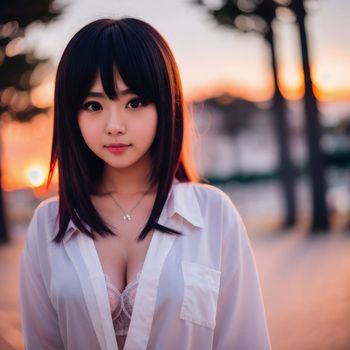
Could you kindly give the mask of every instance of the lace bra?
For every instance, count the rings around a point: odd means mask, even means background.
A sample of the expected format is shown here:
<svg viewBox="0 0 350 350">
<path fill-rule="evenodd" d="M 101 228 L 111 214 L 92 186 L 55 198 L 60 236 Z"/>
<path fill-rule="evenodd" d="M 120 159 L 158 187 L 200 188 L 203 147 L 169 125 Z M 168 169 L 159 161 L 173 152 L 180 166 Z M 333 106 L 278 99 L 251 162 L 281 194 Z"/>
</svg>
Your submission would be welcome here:
<svg viewBox="0 0 350 350">
<path fill-rule="evenodd" d="M 105 277 L 108 295 L 112 317 L 114 329 L 117 336 L 126 335 L 129 327 L 134 304 L 135 300 L 136 292 L 139 279 L 142 270 L 140 270 L 134 280 L 127 284 L 127 285 L 121 294 L 112 282 L 110 276 L 105 273 L 104 275 Z"/>
</svg>

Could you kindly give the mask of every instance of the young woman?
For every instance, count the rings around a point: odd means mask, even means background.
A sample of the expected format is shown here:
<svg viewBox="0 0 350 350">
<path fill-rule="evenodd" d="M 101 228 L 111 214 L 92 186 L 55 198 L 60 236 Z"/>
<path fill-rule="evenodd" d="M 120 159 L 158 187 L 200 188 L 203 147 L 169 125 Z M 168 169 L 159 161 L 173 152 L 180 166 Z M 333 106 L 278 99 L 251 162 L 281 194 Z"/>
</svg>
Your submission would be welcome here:
<svg viewBox="0 0 350 350">
<path fill-rule="evenodd" d="M 103 19 L 92 22 L 80 30 L 69 43 L 59 64 L 55 89 L 54 133 L 49 180 L 49 184 L 57 161 L 59 170 L 59 196 L 45 201 L 36 209 L 28 230 L 26 245 L 22 256 L 20 282 L 22 321 L 26 350 L 68 349 L 72 350 L 159 349 L 219 349 L 264 350 L 270 348 L 261 295 L 254 259 L 242 220 L 229 198 L 213 186 L 199 184 L 191 168 L 185 145 L 188 122 L 185 115 L 181 83 L 174 57 L 165 40 L 153 27 L 138 19 L 124 18 L 119 20 Z"/>
</svg>

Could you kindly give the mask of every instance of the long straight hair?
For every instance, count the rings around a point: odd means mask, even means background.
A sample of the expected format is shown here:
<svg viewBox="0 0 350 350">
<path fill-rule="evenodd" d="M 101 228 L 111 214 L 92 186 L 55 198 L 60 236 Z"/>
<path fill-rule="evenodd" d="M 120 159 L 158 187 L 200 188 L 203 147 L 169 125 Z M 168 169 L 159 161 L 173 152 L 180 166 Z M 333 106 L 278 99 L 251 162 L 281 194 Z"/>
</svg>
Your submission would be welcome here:
<svg viewBox="0 0 350 350">
<path fill-rule="evenodd" d="M 155 202 L 148 220 L 138 237 L 138 241 L 144 239 L 149 231 L 154 228 L 168 234 L 181 234 L 175 230 L 157 223 L 175 177 L 181 182 L 197 182 L 199 178 L 194 166 L 189 160 L 190 148 L 185 149 L 184 131 L 186 135 L 189 120 L 185 110 L 181 82 L 175 59 L 165 39 L 151 26 L 143 21 L 133 18 L 123 18 L 118 20 L 110 19 L 101 19 L 88 24 L 75 34 L 66 47 L 58 66 L 55 85 L 54 110 L 54 129 L 50 165 L 47 187 L 51 182 L 55 166 L 58 162 L 59 178 L 59 230 L 55 235 L 53 242 L 59 243 L 63 240 L 70 220 L 74 223 L 81 232 L 94 239 L 96 234 L 103 236 L 111 234 L 115 235 L 100 216 L 92 203 L 90 196 L 96 182 L 102 175 L 104 162 L 91 151 L 84 141 L 78 125 L 77 116 L 83 102 L 97 74 L 100 74 L 104 91 L 111 100 L 118 97 L 115 81 L 116 70 L 130 90 L 145 100 L 155 104 L 158 117 L 156 134 L 150 150 L 153 165 L 150 180 L 151 186 L 158 184 Z"/>
</svg>

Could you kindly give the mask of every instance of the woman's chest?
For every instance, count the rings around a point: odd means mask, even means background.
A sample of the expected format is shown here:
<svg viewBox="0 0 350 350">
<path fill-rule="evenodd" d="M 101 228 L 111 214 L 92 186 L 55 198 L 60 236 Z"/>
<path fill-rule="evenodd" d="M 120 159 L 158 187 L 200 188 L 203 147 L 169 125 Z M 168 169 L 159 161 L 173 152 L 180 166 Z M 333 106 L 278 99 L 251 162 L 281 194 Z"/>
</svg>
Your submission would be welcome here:
<svg viewBox="0 0 350 350">
<path fill-rule="evenodd" d="M 154 279 L 153 272 L 161 275 L 161 296 L 163 300 L 174 298 L 175 294 L 182 295 L 183 287 L 187 280 L 196 279 L 201 284 L 205 284 L 207 279 L 214 274 L 210 270 L 220 270 L 221 257 L 220 252 L 220 241 L 216 235 L 210 234 L 204 230 L 198 230 L 198 232 L 189 232 L 184 224 L 182 228 L 183 235 L 175 236 L 155 231 L 150 234 L 142 242 L 119 240 L 118 236 L 108 240 L 94 241 L 83 235 L 70 240 L 64 247 L 56 248 L 50 252 L 51 262 L 50 262 L 52 274 L 51 283 L 56 295 L 73 297 L 80 292 L 87 280 L 93 280 L 104 286 L 104 272 L 113 278 L 113 283 L 121 292 L 128 283 L 134 280 L 140 270 L 145 278 Z M 204 266 L 196 268 L 186 265 L 186 261 Z"/>
<path fill-rule="evenodd" d="M 168 323 L 178 327 L 208 327 L 212 329 L 215 325 L 216 306 L 220 283 L 219 260 L 218 248 L 211 242 L 206 242 L 205 237 L 199 235 L 190 239 L 189 235 L 177 236 L 165 234 L 155 231 L 153 238 L 146 254 L 142 274 L 137 291 L 128 338 L 130 343 L 140 332 L 144 332 L 146 323 L 150 330 L 153 323 L 156 330 Z M 106 336 L 109 341 L 116 341 L 111 320 L 106 287 L 96 248 L 91 239 L 81 236 L 80 239 L 74 239 L 68 242 L 64 249 L 51 255 L 52 259 L 51 264 L 60 267 L 56 269 L 57 273 L 53 276 L 54 296 L 62 319 L 66 319 L 66 313 L 88 314 L 97 334 L 109 329 Z"/>
<path fill-rule="evenodd" d="M 120 232 L 117 237 L 112 236 L 95 241 L 94 244 L 98 258 L 99 263 L 104 273 L 110 277 L 112 283 L 116 286 L 118 290 L 122 291 L 131 281 L 135 280 L 136 276 L 142 269 L 153 234 L 153 232 L 149 233 L 144 240 L 140 241 L 136 239 L 137 236 L 131 231 L 127 232 Z M 130 237 L 127 235 L 130 233 Z"/>
</svg>

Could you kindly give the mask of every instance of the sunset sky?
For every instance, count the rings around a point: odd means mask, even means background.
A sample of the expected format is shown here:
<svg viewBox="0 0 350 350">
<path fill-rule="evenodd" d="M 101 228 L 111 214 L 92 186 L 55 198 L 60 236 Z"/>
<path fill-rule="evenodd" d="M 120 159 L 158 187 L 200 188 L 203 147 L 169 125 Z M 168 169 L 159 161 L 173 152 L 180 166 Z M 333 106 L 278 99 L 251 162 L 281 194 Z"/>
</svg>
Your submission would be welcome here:
<svg viewBox="0 0 350 350">
<path fill-rule="evenodd" d="M 103 17 L 112 17 L 133 16 L 147 21 L 157 28 L 168 41 L 175 54 L 180 70 L 186 95 L 189 97 L 213 91 L 222 86 L 230 86 L 235 93 L 254 100 L 264 100 L 272 95 L 272 81 L 269 63 L 269 53 L 267 45 L 262 38 L 254 34 L 245 34 L 218 26 L 203 8 L 191 4 L 190 0 L 104 0 L 96 2 L 95 0 L 62 0 L 58 3 L 67 4 L 67 8 L 61 19 L 44 30 L 42 26 L 33 27 L 29 32 L 28 44 L 34 47 L 38 54 L 51 57 L 57 63 L 67 43 L 75 32 L 90 21 Z M 346 0 L 319 0 L 316 8 L 310 10 L 307 23 L 309 36 L 311 61 L 314 80 L 324 99 L 350 98 L 350 27 L 347 22 L 350 12 L 350 2 Z M 293 23 L 275 22 L 281 81 L 286 97 L 295 98 L 301 83 L 300 56 L 297 31 Z M 222 1 L 208 0 L 205 2 L 212 7 L 216 7 Z"/>
<path fill-rule="evenodd" d="M 165 0 L 65 0 L 57 3 L 67 4 L 67 8 L 61 19 L 45 28 L 41 25 L 32 26 L 27 33 L 26 45 L 32 47 L 39 56 L 50 56 L 56 65 L 65 46 L 76 31 L 89 22 L 98 18 L 130 16 L 146 20 L 162 33 L 169 43 L 176 57 L 182 78 L 185 94 L 188 100 L 199 98 L 227 90 L 238 96 L 257 101 L 262 101 L 270 98 L 272 94 L 272 79 L 269 62 L 269 50 L 263 39 L 253 34 L 244 34 L 218 26 L 201 7 L 192 5 L 189 1 Z M 350 27 L 348 23 L 350 12 L 350 0 L 319 0 L 317 7 L 310 12 L 307 23 L 309 38 L 312 73 L 318 96 L 322 101 L 350 101 Z M 5 189 L 10 190 L 40 183 L 41 174 L 46 174 L 51 144 L 52 118 L 42 116 L 27 124 L 11 123 L 3 127 L 2 137 L 3 149 L 3 182 Z M 291 22 L 275 22 L 277 38 L 280 80 L 284 95 L 290 99 L 298 99 L 302 90 L 299 46 L 296 28 Z M 44 86 L 38 90 L 35 98 L 45 104 L 52 98 L 53 77 L 48 75 Z M 212 0 L 206 2 L 214 7 L 222 1 Z"/>
</svg>

